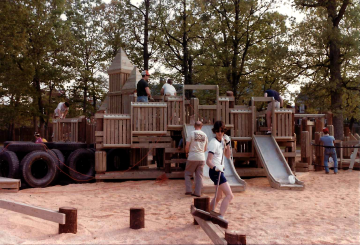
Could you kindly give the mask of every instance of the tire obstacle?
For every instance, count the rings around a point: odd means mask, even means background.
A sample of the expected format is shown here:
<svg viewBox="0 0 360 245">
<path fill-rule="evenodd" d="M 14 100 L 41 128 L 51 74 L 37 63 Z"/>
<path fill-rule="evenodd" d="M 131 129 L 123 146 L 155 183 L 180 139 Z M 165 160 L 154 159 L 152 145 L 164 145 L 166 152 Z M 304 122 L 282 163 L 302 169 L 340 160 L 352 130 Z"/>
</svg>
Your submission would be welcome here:
<svg viewBox="0 0 360 245">
<path fill-rule="evenodd" d="M 246 245 L 246 235 L 243 235 L 236 231 L 227 230 L 228 226 L 228 222 L 225 220 L 220 218 L 215 214 L 209 210 L 210 204 L 210 199 L 211 198 L 207 197 L 194 198 L 194 205 L 191 205 L 191 213 L 195 220 L 194 225 L 198 224 L 204 231 L 208 236 L 214 244 L 221 244 L 225 245 L 232 244 L 239 244 Z M 208 210 L 203 210 L 199 208 L 207 209 Z"/>
<path fill-rule="evenodd" d="M 60 207 L 58 212 L 38 207 L 20 203 L 11 201 L 5 200 L 0 199 L 0 208 L 31 216 L 54 222 L 59 224 L 59 234 L 66 233 L 72 233 L 77 234 L 77 209 L 69 207 Z"/>
</svg>

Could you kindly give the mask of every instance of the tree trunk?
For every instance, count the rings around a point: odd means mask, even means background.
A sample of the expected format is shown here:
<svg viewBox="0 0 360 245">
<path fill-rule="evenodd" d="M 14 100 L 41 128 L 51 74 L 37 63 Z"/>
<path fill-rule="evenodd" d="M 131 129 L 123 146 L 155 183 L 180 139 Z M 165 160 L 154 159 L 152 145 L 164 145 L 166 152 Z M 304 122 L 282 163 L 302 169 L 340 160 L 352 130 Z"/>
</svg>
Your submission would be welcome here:
<svg viewBox="0 0 360 245">
<path fill-rule="evenodd" d="M 144 24 L 144 48 L 143 52 L 144 64 L 144 70 L 148 70 L 149 68 L 149 58 L 148 47 L 148 43 L 149 33 L 148 35 L 149 29 L 149 16 L 150 0 L 145 0 L 145 14 L 144 19 L 145 17 Z"/>
</svg>

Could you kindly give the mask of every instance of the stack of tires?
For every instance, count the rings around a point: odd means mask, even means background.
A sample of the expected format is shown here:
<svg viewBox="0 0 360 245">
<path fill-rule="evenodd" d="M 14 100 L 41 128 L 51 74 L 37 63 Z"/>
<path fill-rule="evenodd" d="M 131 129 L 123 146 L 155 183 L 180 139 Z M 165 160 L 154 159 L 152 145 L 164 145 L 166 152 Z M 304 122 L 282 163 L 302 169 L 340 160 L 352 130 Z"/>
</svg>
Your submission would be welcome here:
<svg viewBox="0 0 360 245">
<path fill-rule="evenodd" d="M 76 182 L 84 182 L 92 180 L 95 173 L 95 160 L 94 149 L 86 149 L 87 145 L 82 143 L 74 143 L 68 142 L 37 144 L 30 142 L 13 142 L 5 142 L 4 147 L 0 152 L 0 176 L 3 177 L 21 179 L 30 187 L 46 187 L 51 184 L 55 184 L 62 173 L 69 176 Z"/>
</svg>

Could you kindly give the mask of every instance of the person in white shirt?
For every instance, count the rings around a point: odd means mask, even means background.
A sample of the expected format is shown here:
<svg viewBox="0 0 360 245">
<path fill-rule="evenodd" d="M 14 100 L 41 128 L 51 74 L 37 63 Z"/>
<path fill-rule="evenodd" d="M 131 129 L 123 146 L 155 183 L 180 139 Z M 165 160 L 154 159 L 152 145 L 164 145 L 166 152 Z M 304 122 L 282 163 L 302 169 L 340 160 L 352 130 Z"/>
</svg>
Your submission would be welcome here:
<svg viewBox="0 0 360 245">
<path fill-rule="evenodd" d="M 203 173 L 203 169 L 205 165 L 205 153 L 208 143 L 208 139 L 205 133 L 201 129 L 203 125 L 201 121 L 196 121 L 194 126 L 195 130 L 191 132 L 189 136 L 186 140 L 185 150 L 188 155 L 187 157 L 187 161 L 185 169 L 185 184 L 186 190 L 185 195 L 191 195 L 199 197 L 201 196 L 202 183 Z M 192 189 L 191 177 L 195 171 L 195 189 L 193 194 Z"/>
<path fill-rule="evenodd" d="M 167 83 L 164 84 L 160 92 L 162 94 L 160 95 L 172 96 L 176 96 L 176 90 L 174 86 L 172 85 L 173 83 L 173 79 L 169 79 L 168 78 Z"/>
<path fill-rule="evenodd" d="M 62 119 L 66 117 L 67 113 L 68 113 L 69 107 L 70 106 L 68 102 L 60 102 L 54 111 L 54 113 L 53 118 L 57 119 L 58 118 Z"/>
<path fill-rule="evenodd" d="M 229 185 L 224 175 L 224 162 L 223 157 L 231 158 L 230 143 L 231 145 L 230 138 L 224 134 L 226 130 L 225 127 L 225 123 L 221 121 L 216 121 L 212 130 L 216 137 L 209 142 L 208 149 L 208 156 L 206 162 L 209 168 L 209 175 L 210 179 L 214 182 L 214 186 L 218 184 L 219 177 L 220 177 L 218 193 L 215 201 L 215 196 L 210 203 L 211 207 L 214 211 L 217 205 L 222 198 L 222 195 L 224 192 L 225 196 L 220 206 L 220 218 L 223 218 L 228 206 L 233 198 L 233 194 Z"/>
</svg>

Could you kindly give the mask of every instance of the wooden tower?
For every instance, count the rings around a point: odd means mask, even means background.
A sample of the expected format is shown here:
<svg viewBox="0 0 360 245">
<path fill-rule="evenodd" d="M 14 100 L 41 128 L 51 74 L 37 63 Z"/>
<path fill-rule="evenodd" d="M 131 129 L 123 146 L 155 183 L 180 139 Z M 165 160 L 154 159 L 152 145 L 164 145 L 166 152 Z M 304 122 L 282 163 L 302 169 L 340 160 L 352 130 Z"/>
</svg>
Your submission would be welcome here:
<svg viewBox="0 0 360 245">
<path fill-rule="evenodd" d="M 121 47 L 108 70 L 109 80 L 109 90 L 108 94 L 109 100 L 107 111 L 108 113 L 119 114 L 123 113 L 122 97 L 121 90 L 134 68 L 134 66 L 128 58 Z"/>
</svg>

